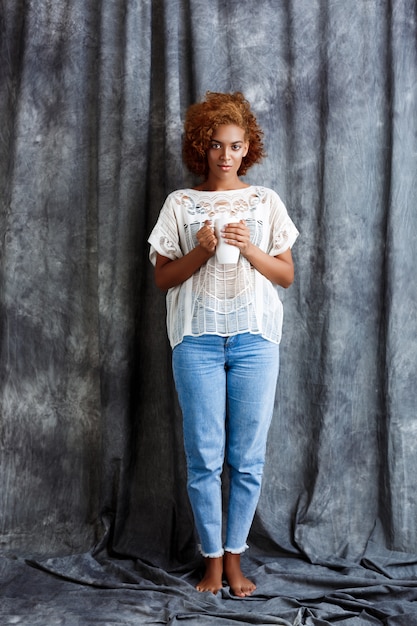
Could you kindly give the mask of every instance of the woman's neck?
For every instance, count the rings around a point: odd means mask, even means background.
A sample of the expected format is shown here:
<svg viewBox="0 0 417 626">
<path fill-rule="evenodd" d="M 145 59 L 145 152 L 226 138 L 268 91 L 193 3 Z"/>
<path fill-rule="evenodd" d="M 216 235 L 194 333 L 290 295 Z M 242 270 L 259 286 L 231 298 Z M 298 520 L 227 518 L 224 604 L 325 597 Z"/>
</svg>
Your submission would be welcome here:
<svg viewBox="0 0 417 626">
<path fill-rule="evenodd" d="M 195 190 L 202 191 L 212 191 L 210 192 L 236 190 L 246 188 L 251 186 L 239 180 L 227 184 L 220 181 L 214 181 L 207 180 L 202 183 L 194 188 Z"/>
</svg>

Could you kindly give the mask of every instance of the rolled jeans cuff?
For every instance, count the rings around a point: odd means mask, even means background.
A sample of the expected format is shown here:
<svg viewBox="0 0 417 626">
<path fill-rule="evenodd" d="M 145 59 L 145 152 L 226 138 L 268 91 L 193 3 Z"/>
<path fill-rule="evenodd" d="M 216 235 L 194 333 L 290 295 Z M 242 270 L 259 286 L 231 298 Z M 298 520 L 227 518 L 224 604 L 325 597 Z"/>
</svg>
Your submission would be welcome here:
<svg viewBox="0 0 417 626">
<path fill-rule="evenodd" d="M 219 558 L 223 556 L 224 554 L 224 550 L 222 549 L 214 553 L 207 553 L 203 551 L 201 545 L 198 546 L 200 552 L 203 557 L 208 558 Z"/>
<path fill-rule="evenodd" d="M 236 549 L 228 548 L 227 545 L 224 549 L 225 552 L 230 552 L 228 553 L 239 555 L 245 552 L 249 547 L 247 544 L 243 544 L 245 545 L 240 548 Z"/>
</svg>

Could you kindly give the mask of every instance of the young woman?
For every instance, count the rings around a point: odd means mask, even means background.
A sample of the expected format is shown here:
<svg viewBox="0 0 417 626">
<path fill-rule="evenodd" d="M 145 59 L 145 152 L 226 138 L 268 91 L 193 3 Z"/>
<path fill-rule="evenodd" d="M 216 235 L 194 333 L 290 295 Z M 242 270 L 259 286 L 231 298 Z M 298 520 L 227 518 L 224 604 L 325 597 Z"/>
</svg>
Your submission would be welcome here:
<svg viewBox="0 0 417 626">
<path fill-rule="evenodd" d="M 206 567 L 205 575 L 197 586 L 197 590 L 215 593 L 221 588 L 224 576 L 235 595 L 242 597 L 252 594 L 256 587 L 241 571 L 240 556 L 248 547 L 246 543 L 260 494 L 267 435 L 273 410 L 279 364 L 279 346 L 282 324 L 282 305 L 275 285 L 286 288 L 293 282 L 294 272 L 291 248 L 297 237 L 298 232 L 278 195 L 271 189 L 247 184 L 239 178 L 264 157 L 262 133 L 248 103 L 241 93 L 226 94 L 207 92 L 205 101 L 192 105 L 186 113 L 183 161 L 190 171 L 203 179 L 196 188 L 176 190 L 168 196 L 149 239 L 157 286 L 167 292 L 167 329 L 173 352 L 174 379 L 183 416 L 184 439 L 188 476 L 188 491 Z M 216 259 L 216 248 L 220 245 L 214 226 L 217 219 L 225 216 L 230 220 L 218 235 L 228 244 L 238 249 L 238 262 L 222 264 Z M 221 477 L 224 461 L 227 465 L 230 479 L 226 530 L 222 529 L 222 498 Z"/>
</svg>

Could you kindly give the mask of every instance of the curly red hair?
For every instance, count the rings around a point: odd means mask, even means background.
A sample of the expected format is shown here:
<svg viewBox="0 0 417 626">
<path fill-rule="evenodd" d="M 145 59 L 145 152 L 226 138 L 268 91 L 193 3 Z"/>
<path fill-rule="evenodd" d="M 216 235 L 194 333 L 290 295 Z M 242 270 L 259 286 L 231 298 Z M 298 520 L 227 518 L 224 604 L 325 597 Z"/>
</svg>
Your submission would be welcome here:
<svg viewBox="0 0 417 626">
<path fill-rule="evenodd" d="M 249 103 L 241 92 L 229 93 L 223 93 L 207 92 L 205 100 L 190 106 L 187 111 L 184 125 L 183 160 L 187 168 L 194 174 L 198 176 L 207 177 L 208 173 L 208 166 L 206 154 L 210 146 L 211 139 L 216 128 L 222 125 L 233 124 L 245 130 L 245 140 L 249 142 L 248 152 L 239 169 L 238 175 L 244 175 L 251 166 L 261 161 L 264 156 L 263 133 L 257 122 L 255 115 L 251 111 Z"/>
</svg>

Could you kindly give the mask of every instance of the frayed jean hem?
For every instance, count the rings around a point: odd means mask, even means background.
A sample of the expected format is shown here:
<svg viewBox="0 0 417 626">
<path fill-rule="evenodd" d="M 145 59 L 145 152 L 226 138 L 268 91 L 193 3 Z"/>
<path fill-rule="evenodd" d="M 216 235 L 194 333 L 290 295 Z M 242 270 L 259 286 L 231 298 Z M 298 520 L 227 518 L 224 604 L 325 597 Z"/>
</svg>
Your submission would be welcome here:
<svg viewBox="0 0 417 626">
<path fill-rule="evenodd" d="M 236 555 L 241 555 L 250 547 L 246 544 L 240 548 L 236 549 L 234 549 L 226 547 L 225 548 L 213 553 L 207 553 L 203 551 L 201 546 L 200 543 L 198 547 L 201 554 L 204 558 L 219 558 L 223 556 L 225 552 Z"/>
</svg>

